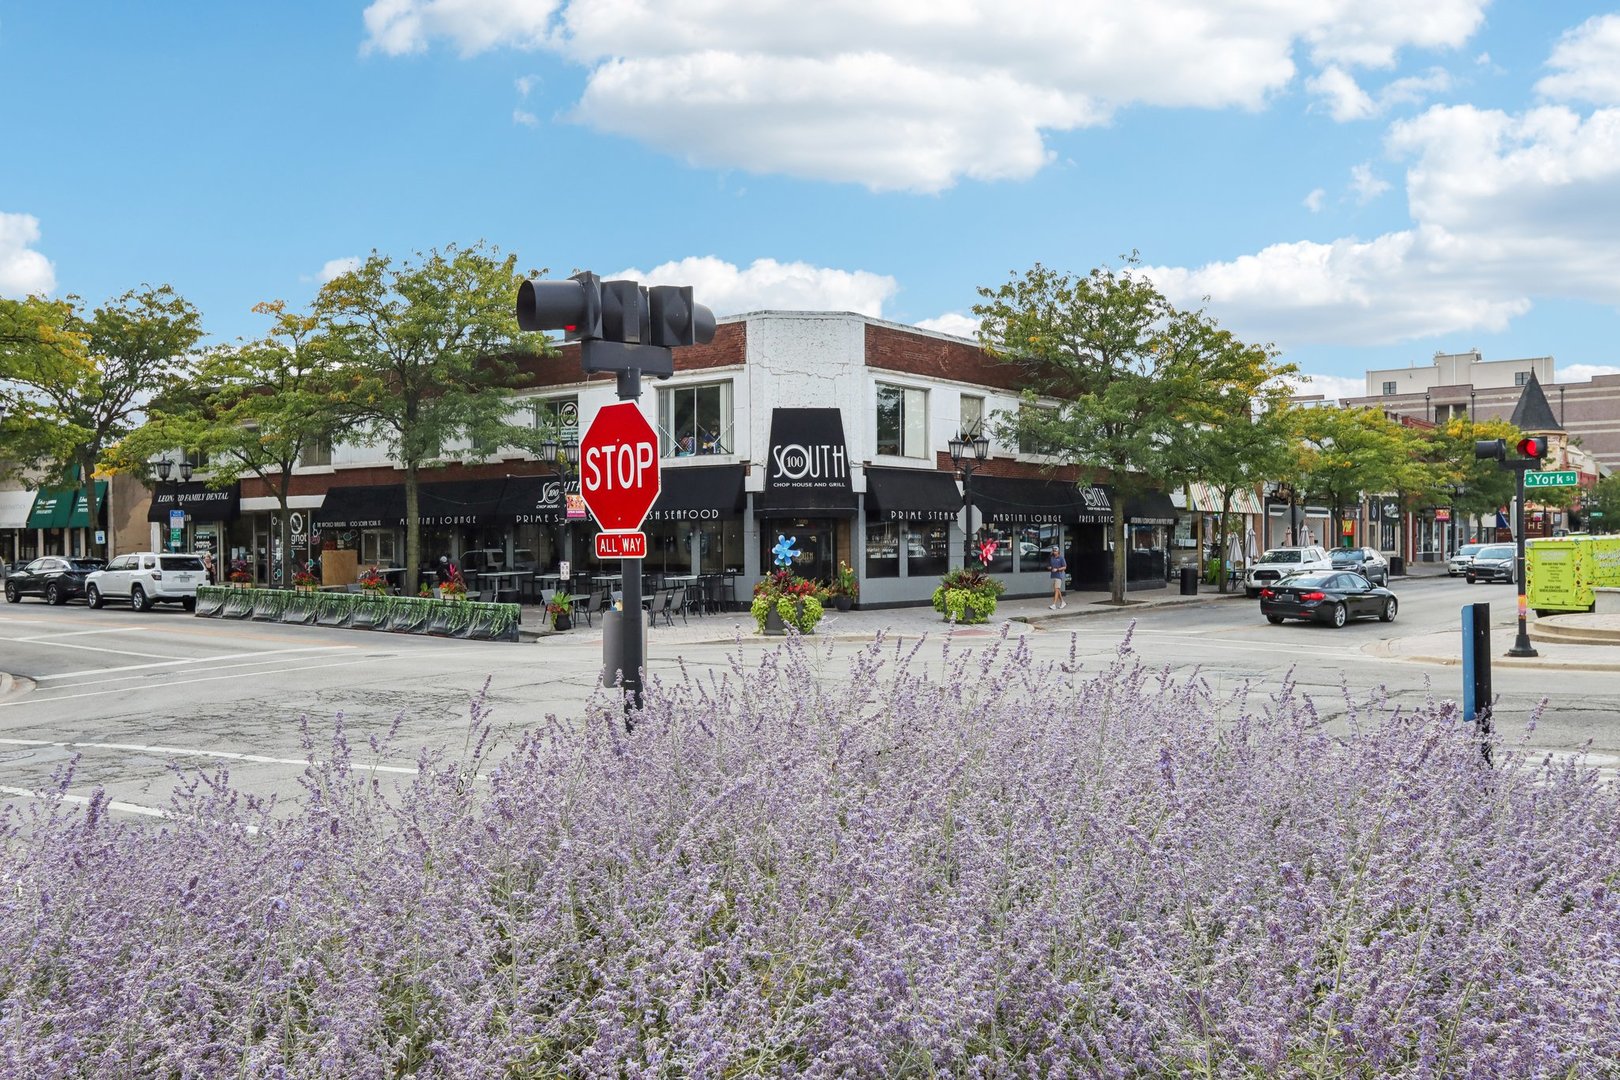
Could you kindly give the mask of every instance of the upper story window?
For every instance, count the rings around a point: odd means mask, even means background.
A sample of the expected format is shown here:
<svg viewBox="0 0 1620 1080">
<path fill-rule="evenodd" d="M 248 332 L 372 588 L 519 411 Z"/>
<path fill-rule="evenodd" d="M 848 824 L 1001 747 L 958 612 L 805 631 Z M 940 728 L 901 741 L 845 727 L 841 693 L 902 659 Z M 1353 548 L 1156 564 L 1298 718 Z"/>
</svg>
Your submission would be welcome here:
<svg viewBox="0 0 1620 1080">
<path fill-rule="evenodd" d="M 1055 453 L 1055 448 L 1033 431 L 1029 430 L 1021 423 L 1018 440 L 1018 453 L 1028 455 L 1043 455 Z M 1022 405 L 1020 409 L 1021 414 L 1031 409 L 1049 419 L 1055 417 L 1056 410 L 1051 407 Z"/>
<path fill-rule="evenodd" d="M 1521 387 L 1527 384 L 1529 375 L 1527 371 L 1515 372 L 1515 386 Z"/>
<path fill-rule="evenodd" d="M 981 433 L 984 424 L 985 412 L 985 399 L 981 396 L 963 394 L 960 398 L 959 431 L 964 438 L 971 438 Z"/>
<path fill-rule="evenodd" d="M 927 456 L 926 390 L 880 384 L 876 387 L 876 454 L 883 455 L 922 458 Z"/>
<path fill-rule="evenodd" d="M 667 457 L 734 453 L 732 382 L 724 382 L 659 389 L 659 418 L 661 453 Z"/>
<path fill-rule="evenodd" d="M 332 465 L 333 447 L 330 437 L 323 436 L 307 441 L 301 445 L 299 451 L 299 464 L 306 467 L 328 467 Z"/>
<path fill-rule="evenodd" d="M 1386 381 L 1382 383 L 1382 395 L 1389 396 L 1397 394 L 1397 381 Z"/>
<path fill-rule="evenodd" d="M 580 438 L 578 404 L 577 395 L 533 400 L 531 405 L 533 416 L 533 426 L 538 430 L 559 441 Z"/>
</svg>

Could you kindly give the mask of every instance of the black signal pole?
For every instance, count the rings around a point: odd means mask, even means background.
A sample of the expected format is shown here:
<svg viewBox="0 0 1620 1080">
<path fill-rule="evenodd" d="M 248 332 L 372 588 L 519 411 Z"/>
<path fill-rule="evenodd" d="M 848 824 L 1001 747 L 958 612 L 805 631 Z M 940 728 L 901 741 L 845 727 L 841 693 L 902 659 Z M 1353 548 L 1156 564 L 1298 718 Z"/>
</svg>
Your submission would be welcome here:
<svg viewBox="0 0 1620 1080">
<path fill-rule="evenodd" d="M 1506 655 L 1513 657 L 1534 657 L 1539 655 L 1530 642 L 1527 631 L 1527 603 L 1525 513 L 1525 472 L 1539 468 L 1540 463 L 1537 459 L 1522 459 L 1500 463 L 1505 467 L 1513 469 L 1515 473 L 1515 496 L 1516 500 L 1514 525 L 1516 550 L 1515 569 L 1515 583 L 1517 591 L 1517 634 L 1514 643 Z"/>
</svg>

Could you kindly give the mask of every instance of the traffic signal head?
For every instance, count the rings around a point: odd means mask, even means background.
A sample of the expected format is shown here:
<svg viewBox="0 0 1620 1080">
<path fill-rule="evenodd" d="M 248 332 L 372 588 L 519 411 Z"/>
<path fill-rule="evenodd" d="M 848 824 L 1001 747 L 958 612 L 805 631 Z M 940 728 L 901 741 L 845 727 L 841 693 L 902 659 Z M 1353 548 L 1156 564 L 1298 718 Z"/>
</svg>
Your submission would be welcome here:
<svg viewBox="0 0 1620 1080">
<path fill-rule="evenodd" d="M 630 280 L 603 281 L 601 288 L 602 304 L 602 336 L 604 340 L 633 344 L 647 343 L 645 328 L 647 317 L 644 292 L 637 282 Z"/>
<path fill-rule="evenodd" d="M 1499 439 L 1477 440 L 1475 444 L 1475 459 L 1493 459 L 1500 462 L 1505 459 L 1506 449 L 1505 440 Z"/>
<path fill-rule="evenodd" d="M 1517 442 L 1517 448 L 1520 454 L 1525 457 L 1539 460 L 1546 456 L 1548 448 L 1548 440 L 1544 437 L 1527 437 Z"/>
<path fill-rule="evenodd" d="M 673 348 L 712 341 L 715 331 L 715 319 L 709 308 L 694 303 L 692 286 L 653 286 L 648 291 L 650 314 L 651 344 Z"/>
<path fill-rule="evenodd" d="M 603 312 L 602 283 L 594 273 L 582 272 L 564 281 L 525 281 L 520 285 L 517 303 L 517 316 L 520 329 L 527 331 L 564 330 L 566 340 L 592 340 L 603 338 Z"/>
</svg>

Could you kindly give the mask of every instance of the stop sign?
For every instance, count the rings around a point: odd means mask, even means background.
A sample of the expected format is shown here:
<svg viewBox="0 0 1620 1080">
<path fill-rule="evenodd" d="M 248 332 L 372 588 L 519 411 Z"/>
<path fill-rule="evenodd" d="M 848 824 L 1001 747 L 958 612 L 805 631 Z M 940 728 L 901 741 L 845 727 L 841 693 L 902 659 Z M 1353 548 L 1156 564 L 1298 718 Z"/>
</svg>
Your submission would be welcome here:
<svg viewBox="0 0 1620 1080">
<path fill-rule="evenodd" d="M 595 415 L 580 445 L 581 494 L 590 512 L 605 532 L 638 530 L 661 491 L 657 435 L 634 402 L 619 402 L 602 407 Z"/>
</svg>

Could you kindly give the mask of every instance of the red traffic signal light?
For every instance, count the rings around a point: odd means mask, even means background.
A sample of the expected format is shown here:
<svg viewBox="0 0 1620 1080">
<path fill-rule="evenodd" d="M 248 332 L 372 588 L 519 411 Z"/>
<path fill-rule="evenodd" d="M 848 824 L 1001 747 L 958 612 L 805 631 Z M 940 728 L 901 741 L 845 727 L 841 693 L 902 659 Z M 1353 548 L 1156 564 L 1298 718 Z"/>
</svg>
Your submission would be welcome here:
<svg viewBox="0 0 1620 1080">
<path fill-rule="evenodd" d="M 1545 457 L 1548 449 L 1548 440 L 1544 437 L 1527 437 L 1517 442 L 1517 448 L 1520 454 L 1525 457 L 1539 460 Z"/>
<path fill-rule="evenodd" d="M 602 283 L 594 273 L 582 272 L 562 281 L 525 281 L 520 284 L 516 313 L 520 329 L 527 331 L 546 330 L 564 330 L 567 340 L 595 340 L 603 337 L 603 316 Z"/>
</svg>

